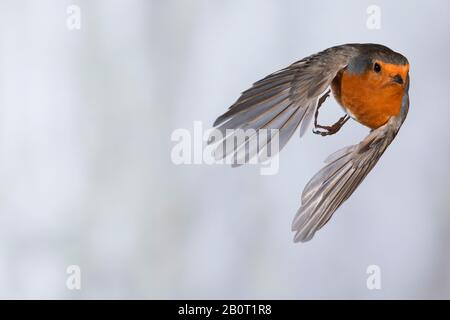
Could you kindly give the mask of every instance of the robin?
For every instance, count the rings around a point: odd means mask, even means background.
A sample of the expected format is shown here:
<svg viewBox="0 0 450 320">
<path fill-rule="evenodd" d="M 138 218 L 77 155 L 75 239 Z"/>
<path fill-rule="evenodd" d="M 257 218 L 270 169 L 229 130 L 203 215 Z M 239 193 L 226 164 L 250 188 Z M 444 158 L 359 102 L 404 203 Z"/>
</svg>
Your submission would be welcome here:
<svg viewBox="0 0 450 320">
<path fill-rule="evenodd" d="M 326 165 L 310 180 L 304 189 L 301 198 L 301 208 L 297 211 L 291 229 L 295 232 L 294 241 L 306 242 L 314 236 L 315 232 L 324 226 L 344 201 L 348 199 L 374 166 L 395 137 L 407 115 L 409 107 L 409 63 L 405 57 L 383 45 L 375 44 L 347 44 L 332 47 L 303 59 L 258 81 L 249 89 L 243 92 L 238 100 L 222 115 L 214 123 L 215 128 L 223 132 L 227 129 L 253 129 L 257 132 L 262 129 L 278 129 L 280 151 L 295 131 L 300 127 L 300 136 L 304 135 L 314 115 L 314 133 L 324 136 L 336 134 L 350 118 L 371 129 L 369 135 L 358 144 L 346 147 L 329 156 L 325 161 Z M 346 114 L 335 123 L 327 126 L 318 124 L 319 109 L 331 92 Z M 223 141 L 230 138 L 225 135 Z M 232 152 L 237 152 L 239 145 Z"/>
</svg>

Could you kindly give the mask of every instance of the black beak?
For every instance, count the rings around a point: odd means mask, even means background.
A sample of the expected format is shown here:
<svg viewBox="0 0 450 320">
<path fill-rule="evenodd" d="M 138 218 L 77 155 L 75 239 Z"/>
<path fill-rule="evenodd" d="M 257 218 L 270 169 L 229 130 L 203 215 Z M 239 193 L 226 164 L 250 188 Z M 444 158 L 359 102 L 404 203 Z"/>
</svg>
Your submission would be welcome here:
<svg viewBox="0 0 450 320">
<path fill-rule="evenodd" d="M 397 74 L 397 76 L 396 74 L 393 78 L 392 76 L 392 81 L 401 85 L 403 85 L 403 80 L 401 76 Z"/>
</svg>

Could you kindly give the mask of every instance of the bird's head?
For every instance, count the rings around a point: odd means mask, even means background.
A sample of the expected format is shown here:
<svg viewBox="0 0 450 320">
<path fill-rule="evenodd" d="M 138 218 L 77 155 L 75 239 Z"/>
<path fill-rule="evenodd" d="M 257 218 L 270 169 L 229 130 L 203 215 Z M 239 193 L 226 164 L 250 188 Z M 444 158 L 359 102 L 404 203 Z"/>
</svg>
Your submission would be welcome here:
<svg viewBox="0 0 450 320">
<path fill-rule="evenodd" d="M 409 64 L 407 59 L 402 55 L 384 46 L 372 44 L 366 44 L 364 48 L 361 51 L 362 53 L 350 60 L 346 70 L 350 73 L 360 75 L 362 79 L 363 79 L 379 86 L 379 88 L 392 87 L 399 89 L 403 89 L 407 82 L 409 71 Z"/>
</svg>

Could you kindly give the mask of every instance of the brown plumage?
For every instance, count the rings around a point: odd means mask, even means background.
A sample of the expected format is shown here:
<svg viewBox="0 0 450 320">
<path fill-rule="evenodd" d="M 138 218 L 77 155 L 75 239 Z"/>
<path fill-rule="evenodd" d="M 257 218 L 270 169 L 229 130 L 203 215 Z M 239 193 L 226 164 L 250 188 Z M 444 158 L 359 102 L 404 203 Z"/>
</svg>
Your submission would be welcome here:
<svg viewBox="0 0 450 320">
<path fill-rule="evenodd" d="M 327 158 L 327 165 L 310 180 L 302 193 L 301 204 L 292 224 L 292 229 L 295 233 L 294 241 L 308 241 L 327 222 L 338 207 L 349 197 L 370 171 L 395 137 L 407 114 L 409 107 L 409 65 L 406 58 L 384 46 L 375 44 L 348 44 L 330 48 L 301 60 L 256 82 L 251 88 L 243 92 L 240 98 L 221 116 L 215 121 L 214 126 L 223 133 L 228 129 L 253 129 L 257 132 L 262 129 L 278 129 L 280 151 L 300 125 L 300 135 L 304 134 L 314 116 L 325 99 L 324 93 L 330 87 L 336 99 L 350 117 L 373 130 L 360 144 L 344 148 Z M 236 155 L 239 148 L 246 148 L 246 161 L 257 154 L 265 145 L 255 150 L 247 150 L 251 137 L 235 148 L 226 151 L 226 142 L 235 138 L 233 134 L 224 137 L 216 151 L 216 158 L 220 159 L 232 154 Z M 317 133 L 324 135 L 335 134 L 349 118 L 342 118 L 332 126 L 321 126 L 315 121 L 317 129 L 325 130 Z"/>
</svg>

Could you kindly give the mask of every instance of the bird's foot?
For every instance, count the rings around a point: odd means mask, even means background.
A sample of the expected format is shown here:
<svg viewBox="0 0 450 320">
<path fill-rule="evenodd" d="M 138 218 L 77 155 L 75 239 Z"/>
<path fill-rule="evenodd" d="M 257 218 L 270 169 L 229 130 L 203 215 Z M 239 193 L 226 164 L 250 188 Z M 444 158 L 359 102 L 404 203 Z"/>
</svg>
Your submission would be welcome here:
<svg viewBox="0 0 450 320">
<path fill-rule="evenodd" d="M 344 115 L 346 116 L 341 117 L 337 122 L 330 126 L 325 126 L 317 124 L 317 116 L 315 119 L 313 133 L 318 134 L 322 136 L 325 136 L 332 135 L 338 132 L 342 127 L 349 119 L 350 118 L 348 115 Z M 321 129 L 324 131 L 318 130 L 316 129 Z"/>
</svg>

